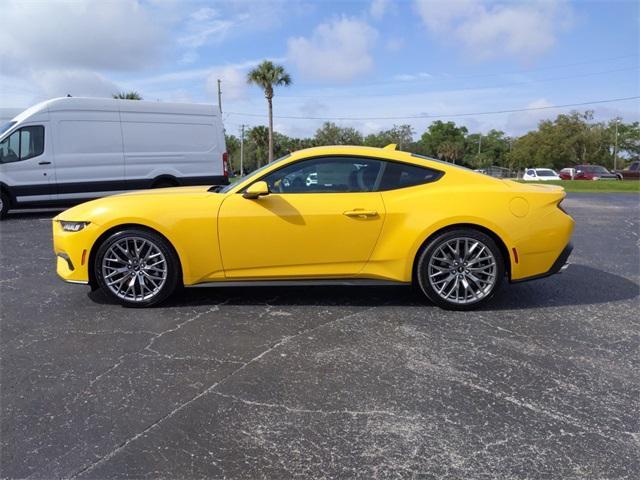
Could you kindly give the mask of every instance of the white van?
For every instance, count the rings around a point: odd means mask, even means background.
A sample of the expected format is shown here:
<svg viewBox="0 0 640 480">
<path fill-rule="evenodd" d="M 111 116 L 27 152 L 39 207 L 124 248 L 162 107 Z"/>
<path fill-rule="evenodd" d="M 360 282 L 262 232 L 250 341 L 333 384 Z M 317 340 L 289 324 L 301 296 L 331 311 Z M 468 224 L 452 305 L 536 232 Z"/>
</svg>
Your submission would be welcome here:
<svg viewBox="0 0 640 480">
<path fill-rule="evenodd" d="M 228 183 L 227 160 L 224 132 L 218 108 L 212 105 L 167 103 L 143 101 L 68 97 L 49 100 L 25 110 L 0 128 L 0 216 L 4 216 L 9 208 L 33 206 L 51 206 L 75 203 L 89 199 L 129 190 L 185 185 L 220 185 Z"/>
</svg>

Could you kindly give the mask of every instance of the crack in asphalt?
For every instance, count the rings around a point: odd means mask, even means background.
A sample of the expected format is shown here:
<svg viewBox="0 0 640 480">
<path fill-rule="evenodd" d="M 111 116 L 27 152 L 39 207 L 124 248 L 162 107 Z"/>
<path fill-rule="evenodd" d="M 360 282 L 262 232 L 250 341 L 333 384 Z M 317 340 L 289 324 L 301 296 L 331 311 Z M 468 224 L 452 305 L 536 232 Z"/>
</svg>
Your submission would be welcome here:
<svg viewBox="0 0 640 480">
<path fill-rule="evenodd" d="M 132 443 L 160 425 L 164 422 L 196 401 L 206 395 L 214 391 L 218 387 L 251 365 L 259 361 L 268 354 L 279 347 L 303 335 L 305 335 L 318 329 L 346 320 L 352 317 L 369 311 L 378 307 L 374 306 L 321 324 L 311 328 L 305 329 L 293 335 L 284 337 L 221 379 L 208 387 L 187 401 L 181 404 L 139 432 L 118 445 L 112 450 L 87 466 L 68 477 L 73 480 L 85 474 L 90 472 L 113 457 Z M 179 326 L 169 330 L 173 331 L 179 330 L 180 326 Z M 147 346 L 153 345 L 152 340 Z M 210 311 L 216 311 L 211 308 Z M 141 350 L 145 351 L 146 347 Z M 200 318 L 202 314 L 197 316 Z M 168 330 L 162 333 L 167 333 Z"/>
<path fill-rule="evenodd" d="M 359 416 L 388 416 L 410 420 L 417 420 L 423 418 L 421 415 L 403 415 L 395 412 L 383 410 L 371 410 L 357 411 L 344 409 L 340 410 L 304 409 L 304 408 L 290 407 L 286 405 L 247 400 L 237 396 L 214 391 L 212 393 L 218 396 L 240 402 L 247 405 L 262 407 L 267 408 L 282 409 L 288 412 L 295 413 L 310 414 L 333 415 L 348 415 L 356 417 Z"/>
</svg>

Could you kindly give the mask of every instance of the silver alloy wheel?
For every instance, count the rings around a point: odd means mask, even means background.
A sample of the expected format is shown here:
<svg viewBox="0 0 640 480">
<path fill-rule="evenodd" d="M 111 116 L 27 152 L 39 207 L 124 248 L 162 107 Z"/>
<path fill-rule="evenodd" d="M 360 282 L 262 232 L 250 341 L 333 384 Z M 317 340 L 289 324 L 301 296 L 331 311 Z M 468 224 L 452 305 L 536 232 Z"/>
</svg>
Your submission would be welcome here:
<svg viewBox="0 0 640 480">
<path fill-rule="evenodd" d="M 120 298 L 132 302 L 142 302 L 155 296 L 163 287 L 167 279 L 168 268 L 165 256 L 156 244 L 145 238 L 134 236 L 129 236 L 118 240 L 112 244 L 104 254 L 101 266 L 103 279 L 110 291 Z"/>
<path fill-rule="evenodd" d="M 431 256 L 428 266 L 428 279 L 433 290 L 445 301 L 457 304 L 470 304 L 478 301 L 490 294 L 497 281 L 497 265 L 495 257 L 489 248 L 482 242 L 476 239 L 467 237 L 461 237 L 447 240 L 435 250 Z"/>
<path fill-rule="evenodd" d="M 2 212 L 4 208 L 4 202 L 1 195 L 0 196 L 0 212 Z"/>
</svg>

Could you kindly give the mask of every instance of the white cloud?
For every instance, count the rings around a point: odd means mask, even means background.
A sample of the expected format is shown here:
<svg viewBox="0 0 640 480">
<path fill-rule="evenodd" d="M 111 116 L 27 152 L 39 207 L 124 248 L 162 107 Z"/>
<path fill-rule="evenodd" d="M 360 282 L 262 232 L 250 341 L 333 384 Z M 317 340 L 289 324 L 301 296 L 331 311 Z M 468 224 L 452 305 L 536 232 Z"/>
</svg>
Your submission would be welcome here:
<svg viewBox="0 0 640 480">
<path fill-rule="evenodd" d="M 300 71 L 303 76 L 320 80 L 332 80 L 343 81 L 351 79 L 370 70 L 373 66 L 371 50 L 376 41 L 378 35 L 376 30 L 366 23 L 360 20 L 344 17 L 334 20 L 329 23 L 320 24 L 314 31 L 311 38 L 300 37 L 288 39 L 288 58 Z"/>
<path fill-rule="evenodd" d="M 553 106 L 553 104 L 544 98 L 540 98 L 528 103 L 524 108 L 541 109 L 521 112 L 516 112 L 509 114 L 506 118 L 505 124 L 508 131 L 519 135 L 535 128 L 541 120 L 555 117 L 556 113 L 563 111 L 545 108 Z"/>
<path fill-rule="evenodd" d="M 432 75 L 426 72 L 417 72 L 419 73 L 411 74 L 399 74 L 394 76 L 393 79 L 399 81 L 412 81 L 428 79 L 433 77 Z"/>
<path fill-rule="evenodd" d="M 110 97 L 121 90 L 119 86 L 98 73 L 84 70 L 48 70 L 34 75 L 33 81 L 39 86 L 40 92 L 45 98 L 49 98 L 69 95 L 76 96 L 101 97 Z"/>
<path fill-rule="evenodd" d="M 437 2 L 433 0 L 415 0 L 416 9 L 427 28 L 445 39 L 452 38 L 459 43 L 470 53 L 478 59 L 484 59 L 505 56 L 514 57 L 526 63 L 546 52 L 555 44 L 558 33 L 570 24 L 572 11 L 565 2 L 538 0 L 527 2 L 499 2 L 484 0 L 450 0 L 446 2 Z"/>
<path fill-rule="evenodd" d="M 405 42 L 404 39 L 400 38 L 392 38 L 388 39 L 385 45 L 386 50 L 393 53 L 399 52 L 405 46 Z"/>
<path fill-rule="evenodd" d="M 370 15 L 375 19 L 380 20 L 385 14 L 390 3 L 390 0 L 372 0 L 369 11 Z"/>
<path fill-rule="evenodd" d="M 231 101 L 241 99 L 246 97 L 248 88 L 245 71 L 235 66 L 229 66 L 227 67 L 220 67 L 211 69 L 206 80 L 206 91 L 217 99 L 217 80 L 221 79 L 221 87 L 223 106 L 225 101 Z"/>
<path fill-rule="evenodd" d="M 3 25 L 0 31 L 0 61 L 5 72 L 18 72 L 34 68 L 43 69 L 50 66 L 54 68 L 108 69 L 113 70 L 138 69 L 149 65 L 158 59 L 164 45 L 164 35 L 160 20 L 154 17 L 146 6 L 133 0 L 95 2 L 87 0 L 70 1 L 50 0 L 43 2 L 27 2 L 14 0 L 3 3 L 2 12 Z"/>
<path fill-rule="evenodd" d="M 224 18 L 220 18 L 220 14 L 214 9 L 207 7 L 203 7 L 192 13 L 187 20 L 186 29 L 186 33 L 178 39 L 178 43 L 183 46 L 190 48 L 197 48 L 211 42 L 219 42 L 223 40 L 238 20 L 233 20 Z"/>
</svg>

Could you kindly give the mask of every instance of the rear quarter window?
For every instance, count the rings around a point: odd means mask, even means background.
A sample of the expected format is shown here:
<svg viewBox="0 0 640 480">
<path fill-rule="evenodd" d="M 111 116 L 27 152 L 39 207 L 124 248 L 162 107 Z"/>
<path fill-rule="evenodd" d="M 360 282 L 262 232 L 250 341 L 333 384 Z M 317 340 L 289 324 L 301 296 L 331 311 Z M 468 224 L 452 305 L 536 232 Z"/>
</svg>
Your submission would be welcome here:
<svg viewBox="0 0 640 480">
<path fill-rule="evenodd" d="M 433 182 L 439 179 L 443 174 L 442 172 L 425 167 L 409 164 L 390 162 L 386 162 L 385 169 L 380 184 L 379 190 L 384 191 L 404 188 Z"/>
</svg>

